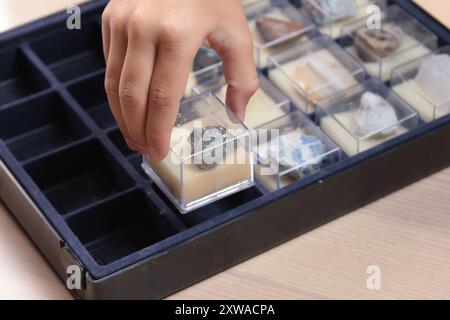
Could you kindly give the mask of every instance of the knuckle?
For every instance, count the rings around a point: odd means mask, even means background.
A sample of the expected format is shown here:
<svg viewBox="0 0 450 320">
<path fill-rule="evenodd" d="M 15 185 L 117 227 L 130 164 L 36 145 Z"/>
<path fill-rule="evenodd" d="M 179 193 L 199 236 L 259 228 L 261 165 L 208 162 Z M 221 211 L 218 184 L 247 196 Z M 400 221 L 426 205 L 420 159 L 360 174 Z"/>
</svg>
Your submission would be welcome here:
<svg viewBox="0 0 450 320">
<path fill-rule="evenodd" d="M 101 18 L 103 22 L 104 22 L 108 21 L 111 15 L 112 7 L 113 3 L 112 1 L 108 3 L 102 13 L 102 14 Z"/>
<path fill-rule="evenodd" d="M 104 84 L 105 90 L 108 95 L 117 94 L 119 81 L 118 82 L 117 78 L 112 75 L 108 75 L 105 77 L 105 81 Z"/>
<path fill-rule="evenodd" d="M 108 7 L 106 7 L 102 14 L 101 18 L 102 22 L 103 23 L 107 23 L 109 22 L 110 14 Z"/>
<path fill-rule="evenodd" d="M 248 92 L 249 95 L 253 95 L 258 89 L 260 84 L 259 79 L 257 76 L 256 78 L 249 82 L 244 88 L 245 91 Z"/>
<path fill-rule="evenodd" d="M 122 31 L 123 30 L 126 28 L 128 19 L 125 14 L 117 10 L 112 13 L 111 12 L 110 18 L 112 25 L 114 29 Z"/>
<path fill-rule="evenodd" d="M 161 39 L 164 39 L 164 41 L 169 42 L 177 42 L 181 41 L 184 37 L 186 33 L 185 28 L 178 23 L 176 23 L 169 21 L 165 21 L 167 22 L 162 23 L 161 27 L 160 32 Z"/>
<path fill-rule="evenodd" d="M 129 22 L 128 29 L 129 35 L 131 38 L 138 39 L 144 37 L 146 32 L 145 30 L 145 26 L 146 22 L 145 17 L 143 17 L 142 13 L 138 12 L 133 12 L 130 17 Z"/>
<path fill-rule="evenodd" d="M 124 82 L 126 83 L 121 83 L 119 87 L 119 95 L 121 103 L 123 107 L 134 107 L 138 102 L 137 97 L 136 86 L 131 82 Z"/>
<path fill-rule="evenodd" d="M 162 86 L 158 86 L 158 87 L 151 89 L 149 100 L 149 101 L 151 108 L 158 110 L 166 110 L 170 102 L 169 94 L 167 89 L 166 88 Z"/>
<path fill-rule="evenodd" d="M 243 34 L 237 38 L 236 42 L 239 48 L 245 52 L 252 52 L 253 50 L 253 42 L 251 38 L 252 37 L 248 37 L 244 34 Z M 234 43 L 233 45 L 235 45 Z"/>
</svg>

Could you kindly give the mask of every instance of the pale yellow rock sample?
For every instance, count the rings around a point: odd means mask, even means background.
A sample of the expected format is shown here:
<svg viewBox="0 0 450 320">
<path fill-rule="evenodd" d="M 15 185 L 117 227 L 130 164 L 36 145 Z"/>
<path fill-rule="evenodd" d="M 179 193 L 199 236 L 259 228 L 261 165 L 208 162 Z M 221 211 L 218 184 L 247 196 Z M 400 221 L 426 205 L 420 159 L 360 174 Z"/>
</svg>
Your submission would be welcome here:
<svg viewBox="0 0 450 320">
<path fill-rule="evenodd" d="M 298 106 L 304 111 L 311 112 L 315 111 L 315 106 L 316 102 L 337 92 L 348 88 L 357 84 L 356 80 L 352 77 L 346 68 L 326 49 L 322 49 L 318 51 L 281 65 L 281 70 L 276 68 L 269 71 L 269 77 L 278 87 L 283 92 Z M 312 103 L 307 103 L 306 99 Z"/>
</svg>

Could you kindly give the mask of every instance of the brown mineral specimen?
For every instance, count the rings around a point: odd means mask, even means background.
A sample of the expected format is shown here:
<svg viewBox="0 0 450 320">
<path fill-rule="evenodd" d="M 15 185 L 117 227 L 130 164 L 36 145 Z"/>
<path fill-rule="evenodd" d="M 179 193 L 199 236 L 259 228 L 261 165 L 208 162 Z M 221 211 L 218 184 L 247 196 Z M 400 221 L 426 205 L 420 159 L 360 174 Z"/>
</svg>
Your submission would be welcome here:
<svg viewBox="0 0 450 320">
<path fill-rule="evenodd" d="M 386 24 L 380 29 L 371 29 L 363 28 L 357 31 L 356 35 L 355 44 L 359 57 L 365 62 L 375 62 L 379 58 L 383 58 L 395 51 L 401 46 L 404 36 L 404 34 L 401 28 L 392 24 Z"/>
<path fill-rule="evenodd" d="M 292 33 L 302 30 L 305 26 L 303 24 L 291 22 L 273 18 L 263 16 L 258 19 L 256 23 L 257 30 L 258 30 L 262 38 L 265 43 L 275 40 Z"/>
</svg>

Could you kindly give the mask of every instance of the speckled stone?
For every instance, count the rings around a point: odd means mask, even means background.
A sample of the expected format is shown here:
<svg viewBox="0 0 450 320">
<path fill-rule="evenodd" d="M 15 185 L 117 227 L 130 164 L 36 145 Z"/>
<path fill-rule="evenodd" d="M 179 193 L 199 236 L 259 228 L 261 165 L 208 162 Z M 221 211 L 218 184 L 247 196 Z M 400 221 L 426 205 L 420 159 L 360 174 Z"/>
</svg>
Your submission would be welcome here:
<svg viewBox="0 0 450 320">
<path fill-rule="evenodd" d="M 231 143 L 223 144 L 227 141 L 234 138 L 229 135 L 224 127 L 220 126 L 208 126 L 203 128 L 195 128 L 189 137 L 189 141 L 191 145 L 191 151 L 194 156 L 195 163 L 198 168 L 202 170 L 210 170 L 215 168 L 219 163 L 215 162 L 215 160 L 224 160 L 228 152 L 233 145 Z M 216 156 L 218 152 L 223 152 L 223 157 L 221 158 Z M 205 150 L 211 148 L 213 149 L 203 152 Z M 217 146 L 217 148 L 213 147 Z"/>
<path fill-rule="evenodd" d="M 280 173 L 284 171 L 299 167 L 288 174 L 294 179 L 299 179 L 311 174 L 319 170 L 326 160 L 322 157 L 326 152 L 326 146 L 315 136 L 303 133 L 297 130 L 294 130 L 280 136 L 278 144 L 274 144 L 273 141 L 266 146 L 270 148 L 270 156 L 278 161 Z M 268 154 L 263 148 L 258 152 Z"/>
<path fill-rule="evenodd" d="M 316 24 L 320 26 L 325 26 L 324 25 L 342 20 L 351 18 L 357 15 L 358 11 L 358 7 L 354 0 L 316 0 L 317 7 L 308 2 L 304 3 L 303 9 L 312 20 Z M 327 16 L 329 17 L 327 20 Z M 319 11 L 318 6 L 320 9 Z"/>
<path fill-rule="evenodd" d="M 304 25 L 302 24 L 273 18 L 265 16 L 263 16 L 256 20 L 256 26 L 258 31 L 262 38 L 265 43 L 273 41 L 283 37 L 284 36 L 300 31 L 304 29 Z"/>
<path fill-rule="evenodd" d="M 359 136 L 362 137 L 372 134 L 387 127 L 395 125 L 398 120 L 394 107 L 381 96 L 370 92 L 365 92 L 361 98 L 360 106 L 357 110 L 354 117 L 355 123 L 354 133 Z M 397 131 L 397 126 L 380 132 L 373 137 L 380 137 L 392 135 Z"/>
<path fill-rule="evenodd" d="M 404 33 L 401 28 L 391 23 L 387 23 L 380 29 L 374 29 L 362 28 L 356 32 L 355 45 L 359 57 L 365 62 L 375 62 L 379 58 L 383 58 L 395 51 L 400 47 L 404 39 Z"/>
<path fill-rule="evenodd" d="M 298 147 L 295 149 L 287 150 L 281 153 L 284 155 L 280 159 L 280 164 L 285 167 L 293 159 L 297 164 L 305 164 L 296 170 L 290 173 L 290 176 L 295 179 L 300 179 L 311 174 L 320 170 L 322 163 L 321 156 L 326 152 L 326 148 L 324 144 L 316 137 L 311 135 L 303 134 L 299 137 L 298 143 Z M 285 161 L 288 159 L 292 159 L 287 162 Z"/>
</svg>

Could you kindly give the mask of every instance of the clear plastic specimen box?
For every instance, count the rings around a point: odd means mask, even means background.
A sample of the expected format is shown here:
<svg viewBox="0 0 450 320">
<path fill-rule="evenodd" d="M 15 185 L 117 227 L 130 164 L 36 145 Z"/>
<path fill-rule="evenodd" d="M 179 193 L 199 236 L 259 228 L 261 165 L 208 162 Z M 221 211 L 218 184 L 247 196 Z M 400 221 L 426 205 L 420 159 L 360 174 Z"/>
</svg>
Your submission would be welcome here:
<svg viewBox="0 0 450 320">
<path fill-rule="evenodd" d="M 282 93 L 264 76 L 260 74 L 259 76 L 260 84 L 258 89 L 249 102 L 246 108 L 246 114 L 244 124 L 249 128 L 254 128 L 258 126 L 287 114 L 291 111 L 291 105 L 288 98 Z M 210 91 L 214 92 L 223 104 L 226 104 L 226 99 L 227 85 L 223 76 L 218 79 L 212 79 L 209 81 L 202 83 L 198 83 L 193 89 L 193 94 L 199 94 Z M 223 74 L 221 71 L 216 74 Z M 218 68 L 222 68 L 222 66 L 218 66 Z"/>
<path fill-rule="evenodd" d="M 316 117 L 317 123 L 326 134 L 332 139 L 350 156 L 352 156 L 395 138 L 417 127 L 419 122 L 419 117 L 417 112 L 395 94 L 378 79 L 370 79 L 348 90 L 347 94 L 337 99 L 330 97 L 319 102 Z"/>
<path fill-rule="evenodd" d="M 356 60 L 327 36 L 319 36 L 302 44 L 296 45 L 283 52 L 269 58 L 270 62 L 268 72 L 269 78 L 281 91 L 287 95 L 296 106 L 305 112 L 310 113 L 315 111 L 315 104 L 322 99 L 353 86 L 365 78 L 365 70 Z"/>
<path fill-rule="evenodd" d="M 395 69 L 392 74 L 391 81 L 392 90 L 419 112 L 420 116 L 424 121 L 428 122 L 446 115 L 450 113 L 450 45 L 437 50 L 433 53 L 407 63 Z"/>
<path fill-rule="evenodd" d="M 169 154 L 162 162 L 153 162 L 148 159 L 144 159 L 143 168 L 150 177 L 181 212 L 185 213 L 252 186 L 253 182 L 253 163 L 250 131 L 211 93 L 207 93 L 186 100 L 181 103 L 175 126 L 172 131 Z"/>
<path fill-rule="evenodd" d="M 250 3 L 244 7 L 248 22 L 249 27 L 254 39 L 255 61 L 258 68 L 263 68 L 267 67 L 268 61 L 268 57 L 281 51 L 296 42 L 301 42 L 311 36 L 315 31 L 315 26 L 294 7 L 286 1 L 259 0 Z"/>
<path fill-rule="evenodd" d="M 321 33 L 328 35 L 333 38 L 339 38 L 341 29 L 343 25 L 371 15 L 372 13 L 383 9 L 386 5 L 386 0 L 335 0 L 331 1 L 327 0 L 302 0 L 301 12 L 309 18 L 317 27 Z"/>
<path fill-rule="evenodd" d="M 255 177 L 270 191 L 274 191 L 287 186 L 294 182 L 317 172 L 329 165 L 334 163 L 340 160 L 341 154 L 340 148 L 333 142 L 310 120 L 305 115 L 298 110 L 290 114 L 272 121 L 261 126 L 256 129 L 254 138 L 255 142 L 254 146 L 257 157 L 257 163 L 255 166 Z"/>
<path fill-rule="evenodd" d="M 368 23 L 367 18 L 363 18 L 351 23 L 344 25 L 341 32 L 341 45 L 345 47 L 351 54 L 362 62 L 370 75 L 381 79 L 385 81 L 389 79 L 394 68 L 405 63 L 405 61 L 409 61 L 429 53 L 437 47 L 437 37 L 430 31 L 413 17 L 395 4 L 386 8 L 382 13 L 379 25 Z"/>
</svg>

